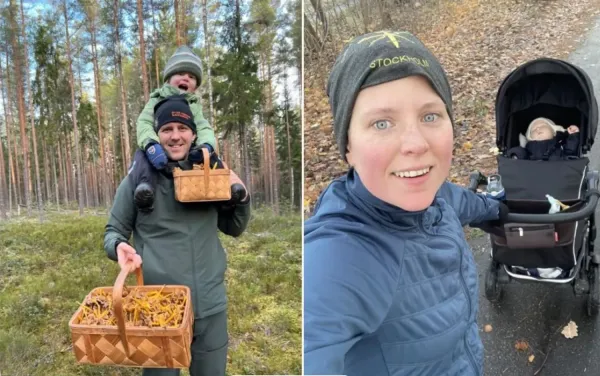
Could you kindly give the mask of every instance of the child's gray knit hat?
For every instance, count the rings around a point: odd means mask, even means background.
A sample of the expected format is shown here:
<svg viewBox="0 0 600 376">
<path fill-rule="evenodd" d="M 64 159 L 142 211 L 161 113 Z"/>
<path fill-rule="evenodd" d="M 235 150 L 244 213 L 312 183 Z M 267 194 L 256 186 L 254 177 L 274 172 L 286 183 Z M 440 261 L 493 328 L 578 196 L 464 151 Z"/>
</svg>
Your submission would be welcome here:
<svg viewBox="0 0 600 376">
<path fill-rule="evenodd" d="M 202 63 L 199 57 L 187 46 L 180 46 L 172 56 L 171 56 L 166 65 L 163 72 L 164 82 L 167 82 L 174 74 L 186 72 L 192 73 L 196 78 L 196 87 L 200 86 L 202 78 Z"/>
<path fill-rule="evenodd" d="M 355 37 L 345 47 L 336 60 L 330 74 L 327 87 L 327 91 L 334 119 L 334 129 L 339 150 L 345 161 L 347 149 L 348 130 L 355 101 L 360 90 L 372 86 L 414 75 L 421 75 L 428 79 L 434 89 L 444 102 L 453 125 L 452 97 L 451 90 L 445 72 L 437 59 L 417 37 L 407 31 L 395 31 L 383 30 Z M 403 95 L 411 93 L 398 93 L 398 95 Z"/>
</svg>

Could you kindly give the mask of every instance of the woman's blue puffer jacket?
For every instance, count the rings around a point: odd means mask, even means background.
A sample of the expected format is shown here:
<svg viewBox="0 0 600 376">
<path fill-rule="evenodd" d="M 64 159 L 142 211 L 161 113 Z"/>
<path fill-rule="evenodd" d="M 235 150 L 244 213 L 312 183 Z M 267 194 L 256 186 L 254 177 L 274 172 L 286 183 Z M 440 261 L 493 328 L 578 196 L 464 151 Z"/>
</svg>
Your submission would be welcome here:
<svg viewBox="0 0 600 376">
<path fill-rule="evenodd" d="M 304 279 L 304 373 L 309 375 L 388 376 L 461 376 L 482 375 L 483 349 L 476 322 L 478 306 L 478 279 L 474 259 L 464 236 L 462 226 L 498 218 L 498 202 L 450 183 L 443 183 L 431 206 L 420 212 L 408 212 L 379 200 L 367 191 L 355 171 L 351 169 L 347 175 L 333 182 L 320 197 L 314 216 L 305 222 Z"/>
</svg>

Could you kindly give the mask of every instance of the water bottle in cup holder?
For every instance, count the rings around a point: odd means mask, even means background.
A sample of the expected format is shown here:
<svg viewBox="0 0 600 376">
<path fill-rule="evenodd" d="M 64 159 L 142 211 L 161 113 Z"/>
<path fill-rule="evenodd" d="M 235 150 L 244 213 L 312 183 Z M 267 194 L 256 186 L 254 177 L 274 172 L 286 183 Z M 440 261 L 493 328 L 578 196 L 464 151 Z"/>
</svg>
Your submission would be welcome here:
<svg viewBox="0 0 600 376">
<path fill-rule="evenodd" d="M 501 181 L 501 176 L 498 174 L 493 174 L 488 177 L 487 187 L 486 194 L 497 200 L 503 200 L 505 197 L 505 191 Z"/>
</svg>

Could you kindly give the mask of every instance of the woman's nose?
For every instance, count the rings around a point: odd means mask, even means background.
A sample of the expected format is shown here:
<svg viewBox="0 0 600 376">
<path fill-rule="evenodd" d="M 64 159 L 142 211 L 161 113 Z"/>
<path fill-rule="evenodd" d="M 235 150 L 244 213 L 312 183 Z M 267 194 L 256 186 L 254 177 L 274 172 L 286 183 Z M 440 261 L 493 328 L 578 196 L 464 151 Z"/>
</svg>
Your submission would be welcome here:
<svg viewBox="0 0 600 376">
<path fill-rule="evenodd" d="M 422 154 L 428 150 L 428 143 L 421 131 L 418 127 L 411 127 L 401 136 L 401 146 L 400 151 L 404 154 Z"/>
</svg>

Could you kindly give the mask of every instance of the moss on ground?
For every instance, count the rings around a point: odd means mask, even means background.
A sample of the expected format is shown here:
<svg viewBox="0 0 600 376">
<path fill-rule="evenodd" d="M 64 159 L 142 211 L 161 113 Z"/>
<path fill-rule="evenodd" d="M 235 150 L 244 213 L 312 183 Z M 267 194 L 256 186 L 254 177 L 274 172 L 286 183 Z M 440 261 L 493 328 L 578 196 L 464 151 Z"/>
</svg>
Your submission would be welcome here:
<svg viewBox="0 0 600 376">
<path fill-rule="evenodd" d="M 16 219 L 0 223 L 0 374 L 13 376 L 116 375 L 140 375 L 140 369 L 78 365 L 73 356 L 68 321 L 85 295 L 95 287 L 112 285 L 118 273 L 118 266 L 106 257 L 102 245 L 104 228 L 107 218 L 103 216 L 67 214 L 55 215 L 42 224 L 33 219 Z M 256 210 L 246 233 L 237 239 L 220 234 L 228 255 L 227 283 L 228 287 L 230 348 L 227 375 L 278 374 L 301 375 L 301 219 L 298 213 L 276 217 L 267 210 Z"/>
</svg>

